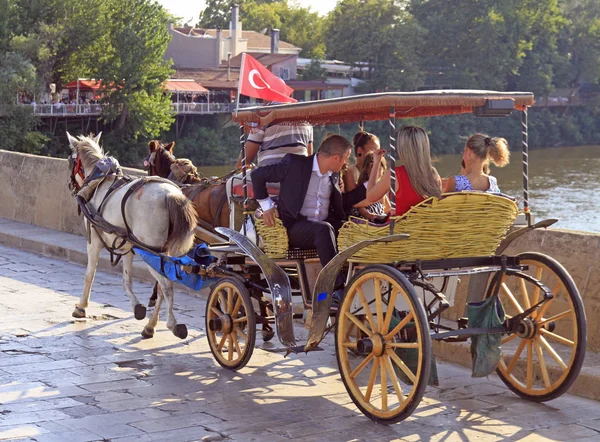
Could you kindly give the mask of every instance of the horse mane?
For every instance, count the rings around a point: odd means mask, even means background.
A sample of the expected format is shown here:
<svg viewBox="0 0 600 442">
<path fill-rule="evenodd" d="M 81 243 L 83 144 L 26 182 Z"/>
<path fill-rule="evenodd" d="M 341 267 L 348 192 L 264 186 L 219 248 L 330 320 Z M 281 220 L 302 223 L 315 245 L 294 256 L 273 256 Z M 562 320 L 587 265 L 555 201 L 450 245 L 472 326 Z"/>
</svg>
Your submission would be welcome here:
<svg viewBox="0 0 600 442">
<path fill-rule="evenodd" d="M 77 152 L 81 159 L 85 171 L 91 171 L 96 163 L 105 156 L 103 149 L 90 137 L 82 135 L 77 137 L 79 141 L 77 148 Z"/>
</svg>

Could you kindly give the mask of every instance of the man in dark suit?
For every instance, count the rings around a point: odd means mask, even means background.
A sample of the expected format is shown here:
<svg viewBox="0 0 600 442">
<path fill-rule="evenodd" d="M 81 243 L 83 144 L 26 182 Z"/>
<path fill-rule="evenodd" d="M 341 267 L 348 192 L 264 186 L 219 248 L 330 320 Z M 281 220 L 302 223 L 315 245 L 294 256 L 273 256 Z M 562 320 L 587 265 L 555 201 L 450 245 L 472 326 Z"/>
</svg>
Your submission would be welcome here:
<svg viewBox="0 0 600 442">
<path fill-rule="evenodd" d="M 340 193 L 340 170 L 350 157 L 351 143 L 340 135 L 331 135 L 322 142 L 317 154 L 307 157 L 287 154 L 280 163 L 255 169 L 252 173 L 252 180 L 255 195 L 264 211 L 263 218 L 266 225 L 270 226 L 274 225 L 274 216 L 279 215 L 288 232 L 289 246 L 293 248 L 310 249 L 317 249 L 321 263 L 324 267 L 337 253 L 336 236 L 338 230 L 346 219 L 346 214 L 350 208 L 359 203 L 370 203 L 380 200 L 388 190 L 381 180 L 368 192 L 365 186 L 359 186 L 350 192 Z M 281 182 L 278 204 L 278 208 L 268 196 L 266 182 Z"/>
</svg>

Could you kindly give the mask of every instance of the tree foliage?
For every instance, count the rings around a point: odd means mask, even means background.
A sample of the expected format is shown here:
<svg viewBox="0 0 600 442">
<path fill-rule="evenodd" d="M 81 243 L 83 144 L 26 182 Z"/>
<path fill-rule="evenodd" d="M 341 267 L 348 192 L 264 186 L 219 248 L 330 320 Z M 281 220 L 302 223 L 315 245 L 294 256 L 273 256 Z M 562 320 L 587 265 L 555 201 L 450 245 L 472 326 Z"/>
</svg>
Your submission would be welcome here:
<svg viewBox="0 0 600 442">
<path fill-rule="evenodd" d="M 110 121 L 115 120 L 117 130 L 122 131 L 125 138 L 149 137 L 156 136 L 162 131 L 168 129 L 174 120 L 170 113 L 170 99 L 165 95 L 164 84 L 171 74 L 170 62 L 163 59 L 170 37 L 165 25 L 168 17 L 163 8 L 152 0 L 108 0 L 105 26 L 107 31 L 102 41 L 104 48 L 102 55 L 98 60 L 97 77 L 102 79 L 107 106 L 103 107 L 103 119 Z"/>
<path fill-rule="evenodd" d="M 367 81 L 364 87 L 365 92 L 389 90 L 413 90 L 421 84 L 422 80 L 419 52 L 422 48 L 424 33 L 420 25 L 407 10 L 407 3 L 403 1 L 385 0 L 341 0 L 329 16 L 326 27 L 325 40 L 329 56 L 349 63 L 355 66 L 365 67 L 368 71 Z"/>
</svg>

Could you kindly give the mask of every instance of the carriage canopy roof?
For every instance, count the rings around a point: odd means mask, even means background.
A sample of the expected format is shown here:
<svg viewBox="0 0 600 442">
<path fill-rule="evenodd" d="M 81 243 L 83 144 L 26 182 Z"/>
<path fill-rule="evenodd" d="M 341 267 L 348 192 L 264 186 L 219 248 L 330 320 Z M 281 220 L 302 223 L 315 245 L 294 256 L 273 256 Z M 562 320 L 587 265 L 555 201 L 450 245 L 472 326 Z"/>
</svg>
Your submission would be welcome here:
<svg viewBox="0 0 600 442">
<path fill-rule="evenodd" d="M 392 107 L 395 112 L 395 118 L 434 116 L 470 113 L 476 108 L 485 105 L 487 100 L 513 100 L 515 110 L 522 110 L 534 104 L 534 95 L 529 92 L 505 92 L 470 90 L 436 90 L 430 91 L 378 93 L 306 102 L 245 108 L 233 114 L 233 120 L 246 126 L 263 125 L 286 122 L 306 122 L 314 125 L 337 124 L 352 122 L 389 119 Z"/>
</svg>

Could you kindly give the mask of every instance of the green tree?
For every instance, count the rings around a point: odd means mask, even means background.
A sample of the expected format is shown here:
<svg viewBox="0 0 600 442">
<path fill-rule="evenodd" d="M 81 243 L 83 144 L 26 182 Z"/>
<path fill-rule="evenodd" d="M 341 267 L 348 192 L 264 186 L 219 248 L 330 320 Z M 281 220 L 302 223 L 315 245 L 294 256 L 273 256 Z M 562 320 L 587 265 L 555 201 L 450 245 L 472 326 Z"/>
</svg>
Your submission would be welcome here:
<svg viewBox="0 0 600 442">
<path fill-rule="evenodd" d="M 592 83 L 600 81 L 600 2 L 593 0 L 561 0 L 561 8 L 568 23 L 561 30 L 559 40 L 559 50 L 565 61 L 556 82 L 557 84 L 573 88 L 573 92 L 584 80 Z"/>
<path fill-rule="evenodd" d="M 425 42 L 424 63 L 429 74 L 442 75 L 444 86 L 464 88 L 513 89 L 520 84 L 527 84 L 528 78 L 519 71 L 526 64 L 524 71 L 527 75 L 535 74 L 537 81 L 541 82 L 538 92 L 548 92 L 553 74 L 547 63 L 556 55 L 556 35 L 563 19 L 556 0 L 505 0 L 501 2 L 494 0 L 463 0 L 452 2 L 441 0 L 412 0 L 411 10 L 419 22 L 428 32 Z"/>
<path fill-rule="evenodd" d="M 303 71 L 301 75 L 301 80 L 325 80 L 327 77 L 327 70 L 321 67 L 321 64 L 319 60 L 313 59 L 307 67 Z"/>
<path fill-rule="evenodd" d="M 116 128 L 125 138 L 150 137 L 158 135 L 161 130 L 167 130 L 174 120 L 170 112 L 170 100 L 164 90 L 164 84 L 171 74 L 170 63 L 163 59 L 170 37 L 166 27 L 168 17 L 164 9 L 152 0 L 109 0 L 105 25 L 106 33 L 102 43 L 103 51 L 98 60 L 97 77 L 102 79 L 107 106 L 103 107 L 103 119 L 116 122 Z"/>
<path fill-rule="evenodd" d="M 368 70 L 367 81 L 364 88 L 366 92 L 378 90 L 413 90 L 420 85 L 422 78 L 418 52 L 422 45 L 423 31 L 412 15 L 408 12 L 406 2 L 390 0 L 341 0 L 329 16 L 325 34 L 325 42 L 329 56 L 342 60 L 356 66 L 365 66 Z"/>
</svg>

